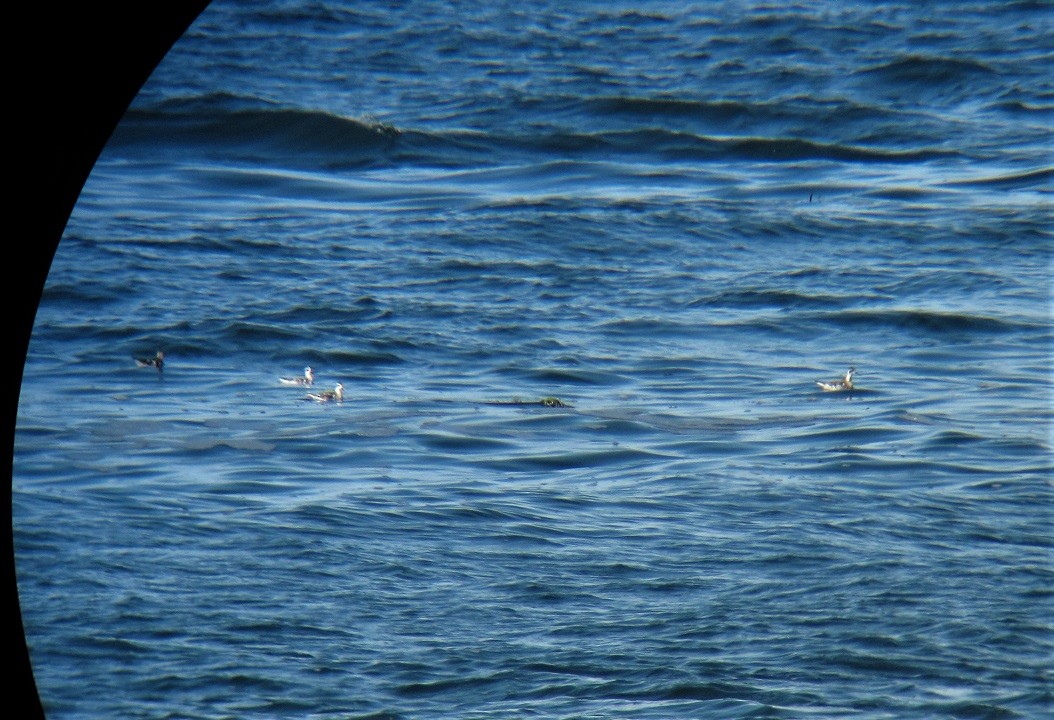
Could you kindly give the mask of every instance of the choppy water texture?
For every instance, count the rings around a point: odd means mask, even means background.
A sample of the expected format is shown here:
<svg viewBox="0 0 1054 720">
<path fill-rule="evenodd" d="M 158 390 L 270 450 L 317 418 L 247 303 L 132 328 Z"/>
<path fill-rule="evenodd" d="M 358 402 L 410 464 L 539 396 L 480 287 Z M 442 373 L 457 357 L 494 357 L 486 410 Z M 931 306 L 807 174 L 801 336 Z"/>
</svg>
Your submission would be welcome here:
<svg viewBox="0 0 1054 720">
<path fill-rule="evenodd" d="M 214 3 L 176 46 L 137 98 L 93 172 L 60 244 L 36 320 L 19 408 L 13 489 L 16 560 L 27 635 L 41 696 L 51 718 L 1040 718 L 1051 710 L 1051 33 L 1049 3 L 622 3 Z M 345 401 L 320 405 L 276 381 L 311 365 L 321 389 L 344 384 Z M 814 381 L 839 377 L 854 364 L 857 391 L 823 394 Z M 131 362 L 161 348 L 168 358 L 163 374 Z"/>
</svg>

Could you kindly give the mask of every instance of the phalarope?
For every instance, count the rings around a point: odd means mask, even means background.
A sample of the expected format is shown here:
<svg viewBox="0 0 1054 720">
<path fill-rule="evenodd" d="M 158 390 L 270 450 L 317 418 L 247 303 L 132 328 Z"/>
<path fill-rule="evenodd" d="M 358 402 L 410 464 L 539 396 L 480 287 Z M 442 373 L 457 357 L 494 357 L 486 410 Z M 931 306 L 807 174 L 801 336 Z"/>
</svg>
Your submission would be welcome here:
<svg viewBox="0 0 1054 720">
<path fill-rule="evenodd" d="M 159 350 L 154 358 L 144 358 L 134 357 L 135 361 L 139 367 L 155 367 L 160 372 L 162 371 L 164 363 L 164 353 Z"/>
<path fill-rule="evenodd" d="M 339 382 L 332 391 L 325 391 L 318 393 L 308 393 L 307 397 L 320 402 L 337 401 L 342 401 L 343 397 L 344 386 Z"/>
<path fill-rule="evenodd" d="M 854 388 L 852 379 L 856 371 L 855 367 L 850 367 L 847 371 L 843 379 L 832 381 L 816 381 L 816 383 L 823 391 L 832 392 L 851 390 Z"/>
<path fill-rule="evenodd" d="M 314 375 L 311 367 L 306 367 L 304 370 L 304 377 L 289 378 L 281 377 L 279 379 L 279 383 L 285 385 L 309 387 L 313 385 Z"/>
</svg>

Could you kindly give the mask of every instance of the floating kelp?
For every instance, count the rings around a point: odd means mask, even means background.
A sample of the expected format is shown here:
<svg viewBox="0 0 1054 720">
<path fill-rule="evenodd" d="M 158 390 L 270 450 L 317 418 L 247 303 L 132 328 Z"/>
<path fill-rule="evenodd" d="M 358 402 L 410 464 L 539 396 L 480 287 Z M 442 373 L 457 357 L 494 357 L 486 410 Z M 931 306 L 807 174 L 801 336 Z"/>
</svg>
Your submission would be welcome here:
<svg viewBox="0 0 1054 720">
<path fill-rule="evenodd" d="M 486 401 L 482 404 L 491 405 L 529 406 L 539 405 L 546 407 L 572 408 L 573 406 L 555 397 L 544 397 L 538 400 L 524 400 L 517 398 L 506 401 Z"/>
</svg>

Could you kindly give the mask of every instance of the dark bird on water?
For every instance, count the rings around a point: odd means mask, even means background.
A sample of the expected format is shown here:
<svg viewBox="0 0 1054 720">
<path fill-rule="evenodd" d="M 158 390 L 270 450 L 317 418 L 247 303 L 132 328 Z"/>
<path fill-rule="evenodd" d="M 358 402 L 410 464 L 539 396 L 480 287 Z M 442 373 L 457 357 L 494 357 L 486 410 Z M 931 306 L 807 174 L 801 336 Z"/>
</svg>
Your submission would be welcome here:
<svg viewBox="0 0 1054 720">
<path fill-rule="evenodd" d="M 140 367 L 155 367 L 160 372 L 162 371 L 164 363 L 164 353 L 159 350 L 154 358 L 143 358 L 135 357 L 136 364 Z"/>
</svg>

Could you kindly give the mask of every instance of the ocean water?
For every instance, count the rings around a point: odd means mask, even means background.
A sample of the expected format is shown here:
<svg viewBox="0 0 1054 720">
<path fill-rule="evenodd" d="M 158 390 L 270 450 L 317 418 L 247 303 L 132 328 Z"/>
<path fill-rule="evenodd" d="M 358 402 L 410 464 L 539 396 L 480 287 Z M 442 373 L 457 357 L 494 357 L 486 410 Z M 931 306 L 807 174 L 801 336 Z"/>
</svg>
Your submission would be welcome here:
<svg viewBox="0 0 1054 720">
<path fill-rule="evenodd" d="M 38 690 L 49 718 L 1043 718 L 1054 710 L 1052 519 L 1052 28 L 1049 2 L 533 2 L 217 2 L 201 15 L 144 86 L 89 177 L 54 258 L 27 355 L 14 445 L 13 527 L 20 600 Z M 277 381 L 313 366 L 318 390 L 344 385 L 343 402 L 319 403 Z M 853 392 L 823 393 L 814 382 L 838 377 L 856 367 Z M 163 373 L 131 359 L 165 351 Z"/>
</svg>

